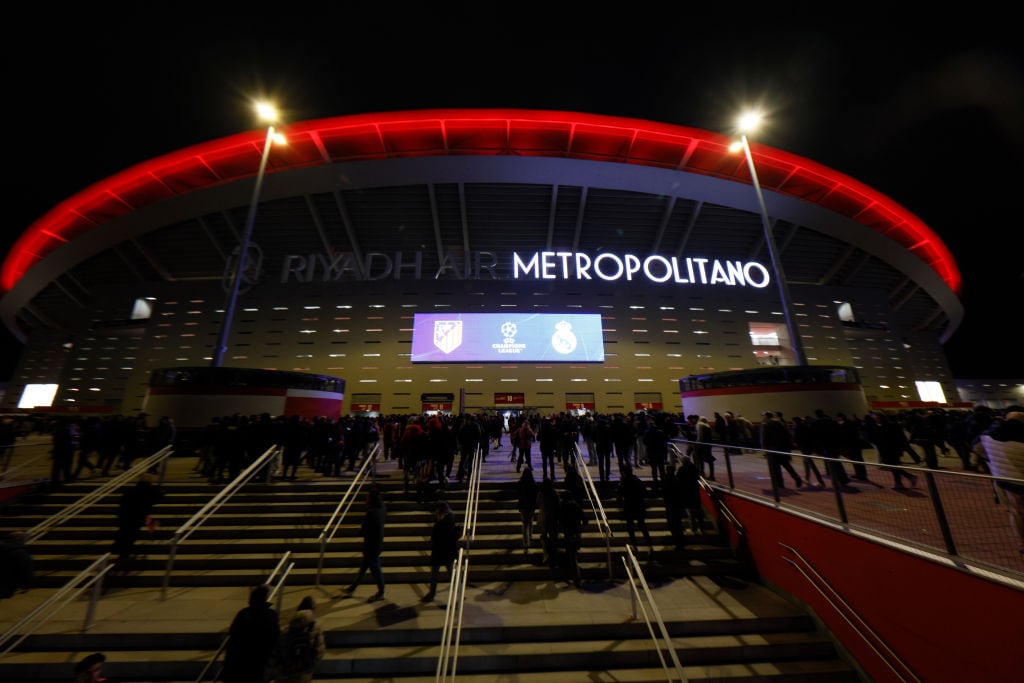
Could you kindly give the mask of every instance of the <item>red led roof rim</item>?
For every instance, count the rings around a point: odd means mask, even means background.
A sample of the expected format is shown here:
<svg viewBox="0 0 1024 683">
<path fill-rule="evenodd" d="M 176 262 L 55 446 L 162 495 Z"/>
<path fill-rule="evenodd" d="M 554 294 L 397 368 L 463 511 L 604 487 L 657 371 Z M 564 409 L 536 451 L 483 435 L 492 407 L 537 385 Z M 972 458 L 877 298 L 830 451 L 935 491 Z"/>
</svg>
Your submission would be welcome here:
<svg viewBox="0 0 1024 683">
<path fill-rule="evenodd" d="M 469 155 L 549 156 L 661 167 L 750 183 L 745 163 L 729 150 L 730 137 L 698 129 L 640 120 L 581 113 L 503 109 L 447 109 L 353 115 L 295 123 L 283 127 L 290 144 L 275 150 L 266 173 L 337 162 L 420 156 Z M 13 246 L 0 271 L 0 287 L 8 292 L 30 268 L 59 246 L 104 223 L 161 200 L 256 175 L 265 132 L 257 129 L 182 149 L 136 165 L 96 183 L 65 200 L 32 224 Z M 921 220 L 889 198 L 850 177 L 802 157 L 755 143 L 752 149 L 762 188 L 821 205 L 873 229 L 921 257 L 958 296 L 962 278 L 948 247 Z"/>
</svg>

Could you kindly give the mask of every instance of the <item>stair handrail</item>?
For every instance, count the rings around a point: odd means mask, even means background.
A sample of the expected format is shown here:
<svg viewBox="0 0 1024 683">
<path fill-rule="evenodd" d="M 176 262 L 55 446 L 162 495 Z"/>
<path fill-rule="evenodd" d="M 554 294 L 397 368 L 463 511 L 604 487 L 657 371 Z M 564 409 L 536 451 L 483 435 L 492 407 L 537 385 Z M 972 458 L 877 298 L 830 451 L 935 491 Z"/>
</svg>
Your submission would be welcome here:
<svg viewBox="0 0 1024 683">
<path fill-rule="evenodd" d="M 799 559 L 800 565 L 792 559 L 783 555 L 781 559 L 790 564 L 851 628 L 893 674 L 900 680 L 921 683 L 921 680 L 912 669 L 859 614 L 801 553 L 791 546 L 781 542 L 778 544 Z M 902 669 L 903 673 L 896 669 Z"/>
<path fill-rule="evenodd" d="M 271 590 L 268 596 L 268 600 L 272 600 L 276 595 L 277 599 L 277 612 L 281 615 L 284 583 L 294 567 L 294 561 L 289 563 L 276 584 L 274 582 L 275 577 L 285 563 L 290 559 L 291 551 L 287 551 L 267 579 L 266 583 L 271 585 Z M 220 657 L 224 652 L 230 639 L 230 632 L 222 641 L 219 647 L 200 672 L 195 683 L 203 683 L 207 673 L 218 661 Z M 223 668 L 217 670 L 213 680 L 219 680 Z"/>
<path fill-rule="evenodd" d="M 455 682 L 458 655 L 464 611 L 465 592 L 469 565 L 469 556 L 464 548 L 460 548 L 452 571 L 450 596 L 447 603 L 435 679 L 436 683 L 442 683 L 446 681 Z M 450 667 L 450 679 L 448 676 Z"/>
<path fill-rule="evenodd" d="M 10 466 L 0 472 L 0 481 L 9 482 L 12 474 L 36 465 L 49 456 L 47 453 L 41 453 L 17 464 L 18 465 Z M 10 448 L 15 449 L 26 444 L 9 444 L 8 446 L 0 445 L 0 449 L 5 448 Z"/>
<path fill-rule="evenodd" d="M 21 634 L 0 652 L 0 657 L 4 656 L 17 646 L 50 618 L 88 588 L 93 588 L 82 629 L 83 633 L 92 627 L 95 613 L 95 606 L 102 594 L 103 579 L 112 566 L 110 562 L 111 554 L 108 552 L 98 558 L 66 583 L 45 601 L 20 619 L 0 637 L 0 646 L 12 639 L 17 633 Z"/>
<path fill-rule="evenodd" d="M 68 504 L 56 513 L 26 532 L 26 542 L 30 543 L 38 540 L 53 528 L 73 518 L 77 515 L 126 483 L 135 480 L 142 474 L 158 466 L 160 467 L 159 480 L 163 482 L 166 472 L 167 460 L 173 453 L 173 447 L 168 445 L 92 490 L 88 493 Z"/>
<path fill-rule="evenodd" d="M 480 486 L 482 475 L 482 449 L 478 446 L 471 468 L 467 487 L 466 504 L 463 525 L 463 533 L 460 541 L 468 553 L 472 542 L 475 538 Z"/>
<path fill-rule="evenodd" d="M 598 528 L 605 540 L 606 545 L 607 563 L 610 582 L 613 578 L 612 540 L 614 536 L 600 497 L 588 468 L 585 464 L 579 446 L 574 444 L 572 450 L 577 471 L 581 473 L 585 484 L 584 489 L 587 495 Z"/>
<path fill-rule="evenodd" d="M 375 463 L 381 449 L 380 441 L 377 441 L 364 459 L 338 504 L 325 524 L 318 538 L 319 554 L 315 586 L 319 588 L 327 544 L 332 541 L 344 521 L 345 516 L 354 503 L 366 480 L 368 475 L 372 478 L 376 477 Z"/>
<path fill-rule="evenodd" d="M 282 449 L 281 445 L 272 445 L 234 479 L 230 482 L 189 519 L 175 531 L 170 541 L 170 550 L 162 583 L 161 600 L 166 599 L 169 582 L 178 547 L 240 489 L 252 479 L 264 467 L 271 463 L 276 463 L 276 458 Z"/>
<path fill-rule="evenodd" d="M 674 680 L 663 653 L 663 649 L 668 651 L 676 674 L 680 683 L 686 683 L 686 678 L 674 646 L 637 559 L 632 546 L 627 543 L 625 553 L 622 559 L 631 591 L 633 608 L 633 617 L 637 618 L 639 609 L 645 621 L 669 683 Z M 654 625 L 659 629 L 656 634 Z"/>
</svg>

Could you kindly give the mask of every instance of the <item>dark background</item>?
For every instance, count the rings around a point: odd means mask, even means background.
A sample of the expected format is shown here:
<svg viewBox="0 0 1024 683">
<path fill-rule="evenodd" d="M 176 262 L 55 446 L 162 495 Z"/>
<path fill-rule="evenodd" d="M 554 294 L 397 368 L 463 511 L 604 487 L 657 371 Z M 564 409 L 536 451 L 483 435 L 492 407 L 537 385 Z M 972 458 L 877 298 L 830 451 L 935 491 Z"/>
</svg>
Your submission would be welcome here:
<svg viewBox="0 0 1024 683">
<path fill-rule="evenodd" d="M 956 378 L 1024 378 L 1017 328 L 1022 316 L 1024 230 L 1021 226 L 1021 161 L 1024 148 L 1024 60 L 1013 22 L 973 2 L 947 17 L 930 12 L 901 20 L 867 4 L 849 8 L 857 15 L 825 17 L 824 6 L 797 3 L 754 10 L 740 3 L 718 11 L 636 1 L 603 10 L 596 4 L 445 5 L 442 9 L 391 4 L 337 3 L 334 9 L 298 2 L 272 6 L 156 2 L 127 11 L 27 10 L 18 24 L 10 23 L 4 48 L 6 194 L 0 240 L 5 250 L 33 221 L 66 197 L 124 168 L 173 150 L 260 126 L 251 114 L 250 100 L 273 96 L 291 121 L 357 113 L 442 107 L 504 107 L 565 110 L 631 117 L 731 133 L 737 112 L 752 104 L 763 106 L 772 122 L 756 139 L 843 172 L 887 195 L 922 219 L 951 248 L 963 275 L 964 322 L 945 348 Z M 11 376 L 20 346 L 5 329 L 0 331 L 0 381 Z"/>
</svg>

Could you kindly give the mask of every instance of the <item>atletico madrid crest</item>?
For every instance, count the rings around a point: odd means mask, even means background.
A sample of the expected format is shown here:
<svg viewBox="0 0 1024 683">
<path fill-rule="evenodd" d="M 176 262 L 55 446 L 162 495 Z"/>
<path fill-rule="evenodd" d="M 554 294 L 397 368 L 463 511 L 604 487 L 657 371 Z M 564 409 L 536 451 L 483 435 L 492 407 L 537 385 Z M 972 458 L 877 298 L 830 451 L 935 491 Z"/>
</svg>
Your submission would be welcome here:
<svg viewBox="0 0 1024 683">
<path fill-rule="evenodd" d="M 461 320 L 453 320 L 449 321 L 435 321 L 434 326 L 433 342 L 436 348 L 447 354 L 452 352 L 460 346 L 462 342 L 462 326 L 463 324 Z"/>
</svg>

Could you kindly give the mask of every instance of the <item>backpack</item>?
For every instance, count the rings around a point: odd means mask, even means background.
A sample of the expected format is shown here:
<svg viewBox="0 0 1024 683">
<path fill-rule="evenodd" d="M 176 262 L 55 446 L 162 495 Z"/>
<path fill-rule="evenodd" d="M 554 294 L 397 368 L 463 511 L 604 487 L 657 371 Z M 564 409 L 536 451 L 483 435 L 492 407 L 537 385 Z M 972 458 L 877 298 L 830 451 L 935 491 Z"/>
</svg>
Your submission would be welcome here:
<svg viewBox="0 0 1024 683">
<path fill-rule="evenodd" d="M 291 622 L 288 629 L 284 635 L 280 652 L 279 670 L 282 675 L 291 675 L 312 670 L 316 663 L 316 648 L 313 638 L 314 622 L 306 623 L 297 619 Z"/>
</svg>

